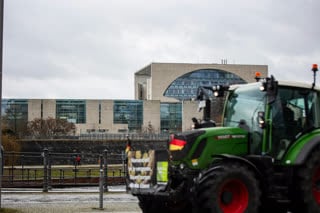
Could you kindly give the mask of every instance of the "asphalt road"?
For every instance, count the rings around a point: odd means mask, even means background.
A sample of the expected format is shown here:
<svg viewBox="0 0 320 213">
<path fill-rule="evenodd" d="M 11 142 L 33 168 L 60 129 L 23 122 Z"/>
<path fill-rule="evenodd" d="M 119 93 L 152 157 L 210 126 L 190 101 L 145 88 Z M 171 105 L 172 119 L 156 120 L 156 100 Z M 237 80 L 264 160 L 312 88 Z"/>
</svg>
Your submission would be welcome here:
<svg viewBox="0 0 320 213">
<path fill-rule="evenodd" d="M 67 213 L 78 212 L 76 213 L 85 212 L 98 212 L 141 213 L 141 211 L 138 206 L 138 202 L 136 198 L 121 190 L 111 190 L 107 193 L 103 193 L 102 205 L 104 209 L 100 209 L 100 194 L 98 190 L 92 189 L 78 189 L 58 190 L 53 190 L 46 193 L 41 192 L 40 190 L 2 189 L 2 197 L 1 208 L 10 208 L 17 209 L 24 213 Z"/>
</svg>

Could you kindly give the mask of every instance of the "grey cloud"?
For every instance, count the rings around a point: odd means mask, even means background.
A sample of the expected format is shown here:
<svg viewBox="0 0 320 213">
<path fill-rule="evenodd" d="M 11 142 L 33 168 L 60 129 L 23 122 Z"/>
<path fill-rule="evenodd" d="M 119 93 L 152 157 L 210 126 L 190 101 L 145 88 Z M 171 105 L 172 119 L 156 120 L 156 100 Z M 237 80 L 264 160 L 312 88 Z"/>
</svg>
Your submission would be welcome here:
<svg viewBox="0 0 320 213">
<path fill-rule="evenodd" d="M 219 63 L 221 58 L 227 58 L 230 63 L 259 64 L 269 64 L 270 72 L 288 79 L 292 78 L 291 74 L 280 70 L 289 70 L 297 75 L 300 70 L 312 63 L 319 63 L 319 51 L 318 37 L 320 30 L 317 24 L 319 17 L 320 2 L 315 0 L 285 0 L 281 1 L 269 0 L 254 1 L 250 0 L 239 1 L 235 0 L 216 1 L 208 0 L 193 1 L 189 0 L 182 1 L 174 0 L 153 1 L 143 0 L 130 1 L 120 0 L 27 0 L 10 0 L 5 3 L 4 56 L 4 76 L 7 80 L 5 86 L 18 84 L 14 80 L 21 79 L 20 83 L 26 85 L 41 81 L 59 81 L 61 88 L 53 93 L 48 87 L 36 95 L 45 96 L 66 90 L 72 85 L 94 87 L 96 79 L 104 79 L 110 85 L 112 80 L 118 84 L 123 80 L 123 84 L 133 86 L 133 73 L 138 69 L 153 61 L 164 62 Z M 14 96 L 29 96 L 23 91 L 10 89 L 10 94 Z M 132 91 L 125 90 L 123 97 L 132 97 Z M 113 90 L 104 86 L 102 90 Z M 4 93 L 9 90 L 4 87 Z M 95 91 L 101 91 L 98 87 Z"/>
</svg>

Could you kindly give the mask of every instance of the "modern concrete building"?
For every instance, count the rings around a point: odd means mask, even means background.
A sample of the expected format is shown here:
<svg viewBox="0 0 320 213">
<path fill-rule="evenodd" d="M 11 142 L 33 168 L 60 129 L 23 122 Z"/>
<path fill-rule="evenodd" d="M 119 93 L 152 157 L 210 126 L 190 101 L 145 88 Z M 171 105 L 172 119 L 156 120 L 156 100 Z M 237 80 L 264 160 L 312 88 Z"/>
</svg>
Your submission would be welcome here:
<svg viewBox="0 0 320 213">
<path fill-rule="evenodd" d="M 225 85 L 254 82 L 255 73 L 260 72 L 262 77 L 266 77 L 268 74 L 268 65 L 250 65 L 228 64 L 200 64 L 178 63 L 151 63 L 135 73 L 134 77 L 135 83 L 135 100 L 159 100 L 162 102 L 176 102 L 180 100 L 189 100 L 196 96 L 196 91 L 199 86 L 209 86 L 222 84 Z"/>
<path fill-rule="evenodd" d="M 20 126 L 16 124 L 24 124 L 36 118 L 45 119 L 49 117 L 65 119 L 76 124 L 77 130 L 76 134 L 87 133 L 105 133 L 150 132 L 157 133 L 165 131 L 171 132 L 189 130 L 192 125 L 191 117 L 202 118 L 202 112 L 197 112 L 198 104 L 194 99 L 199 86 L 207 86 L 245 83 L 254 81 L 255 72 L 260 72 L 262 77 L 268 76 L 268 67 L 264 65 L 210 64 L 159 63 L 152 63 L 134 74 L 135 85 L 135 100 L 87 100 L 65 99 L 61 100 L 51 99 L 4 99 L 2 103 L 2 115 L 5 115 L 8 121 L 14 124 L 16 129 Z"/>
<path fill-rule="evenodd" d="M 191 115 L 201 118 L 201 113 L 197 112 L 197 102 L 188 101 L 172 103 L 162 103 L 158 100 L 86 100 L 66 99 L 62 100 L 48 99 L 3 99 L 2 110 L 10 125 L 14 132 L 23 130 L 28 122 L 37 118 L 46 119 L 47 117 L 65 119 L 76 124 L 76 134 L 97 133 L 126 133 L 130 132 L 137 133 L 149 133 L 172 132 L 191 129 Z"/>
</svg>

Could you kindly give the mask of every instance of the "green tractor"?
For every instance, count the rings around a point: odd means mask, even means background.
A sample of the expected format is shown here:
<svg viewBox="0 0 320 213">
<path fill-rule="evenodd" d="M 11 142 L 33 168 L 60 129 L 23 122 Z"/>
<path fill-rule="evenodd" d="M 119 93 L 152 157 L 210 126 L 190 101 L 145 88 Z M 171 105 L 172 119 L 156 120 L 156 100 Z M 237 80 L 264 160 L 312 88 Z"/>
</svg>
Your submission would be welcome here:
<svg viewBox="0 0 320 213">
<path fill-rule="evenodd" d="M 175 134 L 170 139 L 168 152 L 161 150 L 150 151 L 149 155 L 134 157 L 128 166 L 129 170 L 129 179 L 133 177 L 136 183 L 129 185 L 131 193 L 138 197 L 140 207 L 144 213 L 170 212 L 183 213 L 233 213 L 282 212 L 313 213 L 320 212 L 320 90 L 315 87 L 315 78 L 318 67 L 314 64 L 312 70 L 314 74 L 314 81 L 313 85 L 294 82 L 278 82 L 272 77 L 261 79 L 257 78 L 257 82 L 243 85 L 225 86 L 220 86 L 209 88 L 216 97 L 225 97 L 225 105 L 223 115 L 223 122 L 221 127 L 202 128 Z M 148 172 L 152 175 L 145 180 L 141 180 Z M 138 171 L 144 171 L 138 177 L 133 175 Z M 145 164 L 154 165 L 147 169 Z"/>
</svg>

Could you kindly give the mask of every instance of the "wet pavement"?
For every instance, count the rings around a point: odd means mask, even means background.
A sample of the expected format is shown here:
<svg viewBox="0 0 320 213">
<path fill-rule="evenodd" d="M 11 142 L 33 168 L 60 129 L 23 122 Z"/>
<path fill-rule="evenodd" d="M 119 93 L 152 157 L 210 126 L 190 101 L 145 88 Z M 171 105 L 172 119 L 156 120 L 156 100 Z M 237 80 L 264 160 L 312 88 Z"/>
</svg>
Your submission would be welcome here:
<svg viewBox="0 0 320 213">
<path fill-rule="evenodd" d="M 102 205 L 104 207 L 100 210 L 100 195 L 99 190 L 95 187 L 78 187 L 80 188 L 75 188 L 53 189 L 46 193 L 42 192 L 42 189 L 2 189 L 1 198 L 1 208 L 10 208 L 19 210 L 19 213 L 85 213 L 92 212 L 96 213 L 101 212 L 126 213 L 140 213 L 142 212 L 139 207 L 137 198 L 125 192 L 125 187 L 110 187 L 109 192 L 103 193 Z"/>
<path fill-rule="evenodd" d="M 78 212 L 76 213 L 85 212 L 98 212 L 141 213 L 138 204 L 137 198 L 125 192 L 125 190 L 118 187 L 113 189 L 109 187 L 109 192 L 103 193 L 102 205 L 102 209 L 98 208 L 101 206 L 100 194 L 97 188 L 80 188 L 58 189 L 54 189 L 44 194 L 41 189 L 2 189 L 2 208 L 10 208 L 17 209 L 21 212 L 26 213 L 59 213 Z"/>
</svg>

